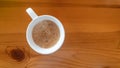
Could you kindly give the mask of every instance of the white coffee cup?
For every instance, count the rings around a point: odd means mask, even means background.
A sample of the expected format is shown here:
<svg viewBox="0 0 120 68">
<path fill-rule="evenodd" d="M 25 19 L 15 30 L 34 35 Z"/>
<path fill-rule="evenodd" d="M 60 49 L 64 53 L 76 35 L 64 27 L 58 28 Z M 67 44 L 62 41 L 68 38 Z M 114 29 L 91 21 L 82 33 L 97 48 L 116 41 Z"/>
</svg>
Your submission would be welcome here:
<svg viewBox="0 0 120 68">
<path fill-rule="evenodd" d="M 50 54 L 56 52 L 62 45 L 64 41 L 65 37 L 65 33 L 64 28 L 62 24 L 58 19 L 53 16 L 49 15 L 44 15 L 38 16 L 31 8 L 27 8 L 29 9 L 26 9 L 26 11 L 28 14 L 32 19 L 32 20 L 28 26 L 26 33 L 26 38 L 28 43 L 33 50 L 40 54 Z M 49 48 L 42 48 L 36 44 L 35 43 L 33 40 L 32 35 L 32 30 L 35 25 L 41 21 L 43 21 L 44 20 L 50 20 L 54 22 L 58 27 L 60 31 L 60 37 L 56 44 Z"/>
</svg>

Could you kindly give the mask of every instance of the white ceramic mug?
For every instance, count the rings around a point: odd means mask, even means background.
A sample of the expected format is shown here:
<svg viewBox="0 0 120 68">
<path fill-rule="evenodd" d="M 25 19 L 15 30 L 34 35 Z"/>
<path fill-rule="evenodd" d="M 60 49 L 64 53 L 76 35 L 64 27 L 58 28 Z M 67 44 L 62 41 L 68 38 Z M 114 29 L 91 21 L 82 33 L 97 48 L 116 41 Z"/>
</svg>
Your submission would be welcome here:
<svg viewBox="0 0 120 68">
<path fill-rule="evenodd" d="M 44 15 L 38 16 L 31 8 L 27 8 L 29 9 L 26 9 L 26 11 L 28 14 L 32 19 L 32 20 L 28 26 L 26 33 L 26 38 L 28 43 L 33 50 L 40 54 L 49 54 L 53 53 L 59 49 L 62 45 L 64 41 L 65 37 L 65 33 L 64 28 L 62 24 L 58 19 L 53 16 L 48 15 Z M 33 40 L 32 35 L 32 31 L 34 26 L 41 21 L 43 21 L 44 20 L 50 20 L 54 22 L 58 27 L 60 31 L 60 37 L 56 44 L 49 48 L 42 48 L 36 44 L 35 43 Z"/>
</svg>

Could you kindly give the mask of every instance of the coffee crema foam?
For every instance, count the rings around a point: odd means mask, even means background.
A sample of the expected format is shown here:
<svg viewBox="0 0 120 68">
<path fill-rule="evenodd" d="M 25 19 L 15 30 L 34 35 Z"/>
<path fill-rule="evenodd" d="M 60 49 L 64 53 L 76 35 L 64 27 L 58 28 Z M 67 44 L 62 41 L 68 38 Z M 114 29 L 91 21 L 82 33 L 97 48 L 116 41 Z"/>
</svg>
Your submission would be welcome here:
<svg viewBox="0 0 120 68">
<path fill-rule="evenodd" d="M 44 20 L 35 25 L 32 31 L 32 36 L 33 40 L 35 43 L 36 44 L 41 47 L 44 48 L 49 48 L 53 46 L 55 44 L 56 44 L 59 39 L 60 35 L 60 32 L 58 27 L 53 21 L 49 20 Z"/>
</svg>

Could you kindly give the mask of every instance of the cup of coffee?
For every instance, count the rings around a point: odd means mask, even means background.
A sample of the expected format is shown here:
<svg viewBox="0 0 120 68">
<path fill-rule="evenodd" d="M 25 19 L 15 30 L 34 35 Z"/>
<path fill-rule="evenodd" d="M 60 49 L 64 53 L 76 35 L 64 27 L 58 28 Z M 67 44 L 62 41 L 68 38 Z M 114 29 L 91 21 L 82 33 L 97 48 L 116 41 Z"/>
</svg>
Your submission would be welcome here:
<svg viewBox="0 0 120 68">
<path fill-rule="evenodd" d="M 28 43 L 33 50 L 40 54 L 50 54 L 56 52 L 62 45 L 64 41 L 65 37 L 65 33 L 64 28 L 61 22 L 56 17 L 49 15 L 44 15 L 38 16 L 31 8 L 27 8 L 29 9 L 26 9 L 26 11 L 28 14 L 32 19 L 32 20 L 28 26 L 26 32 L 26 38 Z"/>
</svg>

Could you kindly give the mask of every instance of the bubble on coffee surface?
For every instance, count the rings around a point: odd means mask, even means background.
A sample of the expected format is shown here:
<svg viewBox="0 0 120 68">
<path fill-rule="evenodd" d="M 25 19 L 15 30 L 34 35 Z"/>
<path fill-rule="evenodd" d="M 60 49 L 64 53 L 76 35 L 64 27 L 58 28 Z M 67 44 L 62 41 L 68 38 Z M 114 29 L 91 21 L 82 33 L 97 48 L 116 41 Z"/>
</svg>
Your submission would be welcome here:
<svg viewBox="0 0 120 68">
<path fill-rule="evenodd" d="M 60 32 L 58 26 L 52 21 L 48 20 L 44 20 L 35 25 L 32 31 L 32 36 L 33 40 L 35 43 L 36 44 L 41 47 L 44 48 L 49 48 L 53 46 L 55 44 L 56 44 L 59 39 L 60 35 Z"/>
</svg>

